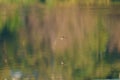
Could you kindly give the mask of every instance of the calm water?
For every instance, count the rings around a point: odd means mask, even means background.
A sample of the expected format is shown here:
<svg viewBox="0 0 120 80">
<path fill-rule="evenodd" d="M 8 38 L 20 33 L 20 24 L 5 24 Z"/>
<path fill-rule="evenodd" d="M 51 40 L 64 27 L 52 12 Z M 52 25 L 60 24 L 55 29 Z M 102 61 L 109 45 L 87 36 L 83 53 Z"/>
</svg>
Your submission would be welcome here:
<svg viewBox="0 0 120 80">
<path fill-rule="evenodd" d="M 119 64 L 120 56 L 119 52 L 120 50 L 120 40 L 119 36 L 120 32 L 120 13 L 119 6 L 116 5 L 99 7 L 95 6 L 90 7 L 70 6 L 64 7 L 66 6 L 57 6 L 54 8 L 50 8 L 42 7 L 38 5 L 24 6 L 18 6 L 14 5 L 12 6 L 4 6 L 0 8 L 1 13 L 0 20 L 0 28 L 1 26 L 0 33 L 0 80 L 81 80 L 104 79 L 109 79 L 120 78 L 120 62 Z"/>
</svg>

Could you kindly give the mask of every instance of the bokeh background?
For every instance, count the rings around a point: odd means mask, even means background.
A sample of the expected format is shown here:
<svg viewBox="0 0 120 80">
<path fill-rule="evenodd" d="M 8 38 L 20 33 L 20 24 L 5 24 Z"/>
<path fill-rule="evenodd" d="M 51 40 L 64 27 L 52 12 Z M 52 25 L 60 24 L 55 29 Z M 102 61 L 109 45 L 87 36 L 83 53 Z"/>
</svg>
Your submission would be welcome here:
<svg viewBox="0 0 120 80">
<path fill-rule="evenodd" d="M 120 5 L 120 0 L 0 0 L 0 80 L 82 80 L 105 79 L 116 79 L 120 78 L 120 9 L 119 11 Z"/>
</svg>

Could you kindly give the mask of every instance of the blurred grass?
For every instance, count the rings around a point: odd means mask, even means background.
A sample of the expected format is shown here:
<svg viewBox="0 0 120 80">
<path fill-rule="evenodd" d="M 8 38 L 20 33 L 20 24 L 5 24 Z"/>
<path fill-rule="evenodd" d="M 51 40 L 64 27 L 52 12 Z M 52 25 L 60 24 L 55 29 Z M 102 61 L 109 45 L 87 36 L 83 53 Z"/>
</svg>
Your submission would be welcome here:
<svg viewBox="0 0 120 80">
<path fill-rule="evenodd" d="M 96 0 L 98 1 L 92 0 L 83 0 L 85 1 L 81 0 L 3 0 L 5 1 L 1 0 L 0 1 L 0 3 L 5 4 L 15 4 L 13 3 L 18 4 L 29 4 L 27 5 L 32 4 L 38 3 L 43 4 L 44 4 L 48 6 L 62 5 L 68 5 L 73 4 L 77 4 L 90 5 L 95 5 L 93 4 L 98 5 L 108 5 L 113 1 L 109 0 Z M 114 0 L 113 2 L 115 2 Z"/>
<path fill-rule="evenodd" d="M 99 1 L 91 0 L 83 0 L 85 1 L 79 0 L 67 0 L 63 1 L 59 0 L 48 0 L 45 2 L 41 0 L 41 3 L 37 0 L 22 0 L 24 1 L 18 0 L 0 0 L 1 5 L 0 10 L 1 11 L 0 16 L 0 28 L 1 36 L 4 29 L 7 28 L 8 32 L 5 36 L 11 33 L 11 34 L 15 36 L 8 38 L 4 39 L 3 42 L 7 39 L 14 42 L 6 42 L 6 46 L 8 46 L 4 49 L 7 51 L 8 60 L 10 60 L 10 63 L 8 65 L 12 66 L 14 68 L 15 65 L 22 65 L 23 70 L 27 71 L 31 69 L 32 66 L 42 72 L 48 77 L 50 72 L 55 72 L 63 75 L 65 79 L 66 80 L 83 80 L 95 78 L 105 78 L 108 76 L 112 69 L 108 63 L 105 63 L 104 57 L 106 49 L 107 42 L 109 37 L 107 32 L 106 23 L 101 12 L 95 13 L 98 15 L 92 15 L 90 10 L 88 9 L 79 11 L 79 6 L 84 5 L 88 6 L 95 5 L 106 5 L 106 6 L 112 3 L 108 0 L 97 0 Z M 53 37 L 55 36 L 60 37 L 57 35 L 62 34 L 60 33 L 67 35 L 68 38 L 66 42 L 68 46 L 60 50 L 59 51 L 59 47 L 60 43 L 55 49 L 52 49 L 53 44 L 52 40 L 57 39 Z M 115 63 L 116 69 L 118 69 L 119 65 L 118 63 Z M 61 61 L 63 61 L 65 65 L 61 65 Z M 29 11 L 28 12 L 24 12 L 23 8 L 24 9 Z M 54 64 L 51 65 L 53 59 Z M 72 30 L 70 32 L 70 26 Z M 51 67 L 55 69 L 51 70 Z M 1 53 L 3 53 L 2 51 L 1 49 Z M 3 72 L 7 72 L 9 71 L 5 71 Z M 41 12 L 37 11 L 40 10 Z M 5 64 L 7 63 L 2 62 Z M 56 33 L 53 32 L 56 31 Z M 57 32 L 58 30 L 59 34 Z M 3 45 L 0 46 L 3 47 Z M 42 9 L 41 7 L 42 4 Z M 52 37 L 53 39 L 50 38 Z M 59 44 L 59 39 L 58 42 Z M 29 67 L 30 69 L 27 68 Z"/>
</svg>

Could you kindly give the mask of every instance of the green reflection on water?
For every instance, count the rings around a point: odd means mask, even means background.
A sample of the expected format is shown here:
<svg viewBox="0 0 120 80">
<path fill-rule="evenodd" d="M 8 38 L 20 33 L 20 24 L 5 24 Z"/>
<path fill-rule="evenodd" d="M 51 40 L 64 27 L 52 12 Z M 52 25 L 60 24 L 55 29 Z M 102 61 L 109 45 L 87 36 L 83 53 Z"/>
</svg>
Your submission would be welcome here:
<svg viewBox="0 0 120 80">
<path fill-rule="evenodd" d="M 1 12 L 0 19 L 0 74 L 0 80 L 4 80 L 6 79 L 10 80 L 14 78 L 22 80 L 25 80 L 29 78 L 32 80 L 84 80 L 88 80 L 100 78 L 119 78 L 119 50 L 115 50 L 113 46 L 113 52 L 109 52 L 109 48 L 112 41 L 110 41 L 112 37 L 110 32 L 111 28 L 108 26 L 114 27 L 110 25 L 112 24 L 116 26 L 120 25 L 119 24 L 117 18 L 113 16 L 108 16 L 112 13 L 108 13 L 112 11 L 114 16 L 115 15 L 112 9 L 113 8 L 109 8 L 104 10 L 100 8 L 94 9 L 90 8 L 96 6 L 92 6 L 81 8 L 78 6 L 57 6 L 50 8 L 44 6 L 42 7 L 37 4 L 35 5 L 22 5 L 20 6 L 12 5 L 8 8 L 5 4 L 4 6 L 11 10 L 5 9 L 1 7 L 1 11 L 5 10 L 3 15 Z M 116 19 L 116 23 L 108 23 Z M 118 56 L 113 55 L 118 53 Z"/>
</svg>

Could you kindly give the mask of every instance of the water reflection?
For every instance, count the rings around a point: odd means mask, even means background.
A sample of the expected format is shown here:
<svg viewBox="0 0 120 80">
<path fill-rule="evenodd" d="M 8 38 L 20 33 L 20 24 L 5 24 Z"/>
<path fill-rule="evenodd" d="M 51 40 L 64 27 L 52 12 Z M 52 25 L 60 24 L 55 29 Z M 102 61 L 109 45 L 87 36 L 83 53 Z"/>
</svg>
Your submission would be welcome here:
<svg viewBox="0 0 120 80">
<path fill-rule="evenodd" d="M 6 72 L 5 71 L 2 72 L 5 75 L 1 76 L 1 80 L 40 80 L 40 75 L 38 71 L 35 70 L 31 70 L 31 72 L 26 72 L 18 69 L 18 70 L 9 70 L 9 72 L 6 71 Z M 7 72 L 7 73 L 6 72 Z M 5 74 L 6 73 L 6 74 Z"/>
<path fill-rule="evenodd" d="M 21 79 L 23 75 L 21 71 L 11 71 L 11 74 L 12 80 L 20 80 Z"/>
<path fill-rule="evenodd" d="M 119 11 L 114 10 L 116 9 L 115 5 L 98 6 L 92 5 L 88 6 L 74 5 L 71 6 L 67 5 L 66 6 L 58 5 L 49 8 L 44 5 L 41 7 L 39 3 L 35 5 L 20 5 L 22 6 L 11 5 L 10 14 L 5 9 L 6 15 L 0 15 L 0 22 L 1 20 L 0 27 L 0 80 L 85 80 L 109 78 L 119 78 L 120 69 L 119 58 L 120 58 L 119 54 L 120 46 L 119 41 L 120 43 L 119 34 Z M 0 7 L 0 11 L 4 10 Z"/>
</svg>

